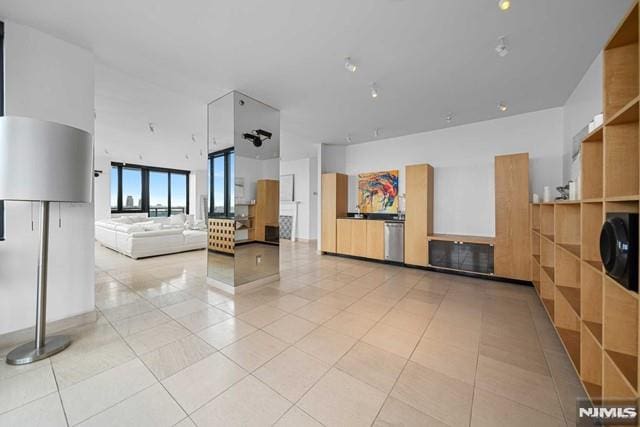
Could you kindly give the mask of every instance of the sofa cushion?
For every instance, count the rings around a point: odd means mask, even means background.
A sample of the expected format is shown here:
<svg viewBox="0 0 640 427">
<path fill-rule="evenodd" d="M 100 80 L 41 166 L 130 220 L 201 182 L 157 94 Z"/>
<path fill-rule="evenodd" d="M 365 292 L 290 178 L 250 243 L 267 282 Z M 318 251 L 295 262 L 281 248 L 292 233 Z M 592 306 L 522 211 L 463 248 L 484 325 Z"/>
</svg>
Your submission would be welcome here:
<svg viewBox="0 0 640 427">
<path fill-rule="evenodd" d="M 182 213 L 178 213 L 180 214 L 175 214 L 169 217 L 169 223 L 172 225 L 178 226 L 176 225 L 184 226 L 186 219 L 186 215 Z"/>
</svg>

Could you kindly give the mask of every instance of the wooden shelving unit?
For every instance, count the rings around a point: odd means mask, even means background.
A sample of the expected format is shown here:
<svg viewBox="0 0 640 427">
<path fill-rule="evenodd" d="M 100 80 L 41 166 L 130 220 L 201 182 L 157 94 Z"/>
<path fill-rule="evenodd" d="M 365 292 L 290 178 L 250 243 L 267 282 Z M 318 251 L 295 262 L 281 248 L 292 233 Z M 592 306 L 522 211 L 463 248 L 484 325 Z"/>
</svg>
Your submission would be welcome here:
<svg viewBox="0 0 640 427">
<path fill-rule="evenodd" d="M 640 212 L 640 81 L 639 8 L 636 2 L 604 48 L 604 125 L 596 129 L 582 141 L 582 200 L 578 202 L 566 202 L 535 204 L 531 207 L 531 238 L 532 276 L 541 300 L 557 330 L 559 336 L 590 398 L 595 402 L 602 399 L 639 397 L 640 345 L 639 327 L 640 315 L 638 294 L 627 290 L 605 274 L 600 258 L 599 245 L 600 230 L 608 212 Z"/>
</svg>

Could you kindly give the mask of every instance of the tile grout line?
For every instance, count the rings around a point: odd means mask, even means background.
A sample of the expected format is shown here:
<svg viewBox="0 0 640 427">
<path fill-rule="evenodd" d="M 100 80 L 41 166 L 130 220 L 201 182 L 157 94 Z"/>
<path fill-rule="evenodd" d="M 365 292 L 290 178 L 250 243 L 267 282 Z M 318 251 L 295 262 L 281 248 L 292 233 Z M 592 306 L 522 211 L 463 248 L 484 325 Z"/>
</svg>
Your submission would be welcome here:
<svg viewBox="0 0 640 427">
<path fill-rule="evenodd" d="M 447 287 L 447 291 L 443 294 L 442 298 L 438 304 L 438 306 L 429 320 L 426 326 L 419 339 L 416 343 L 411 353 L 406 360 L 400 372 L 397 376 L 394 382 L 386 396 L 375 417 L 372 424 L 377 420 L 381 412 L 391 395 L 396 386 L 398 381 L 404 372 L 412 357 L 417 347 L 420 343 L 424 337 L 433 319 L 436 315 L 439 310 L 444 299 L 449 292 L 449 287 Z M 404 403 L 420 412 L 431 417 L 430 415 L 425 413 L 421 410 L 405 402 Z M 414 289 L 417 284 L 417 283 L 410 289 Z M 433 418 L 437 419 L 436 417 L 432 417 Z"/>
</svg>

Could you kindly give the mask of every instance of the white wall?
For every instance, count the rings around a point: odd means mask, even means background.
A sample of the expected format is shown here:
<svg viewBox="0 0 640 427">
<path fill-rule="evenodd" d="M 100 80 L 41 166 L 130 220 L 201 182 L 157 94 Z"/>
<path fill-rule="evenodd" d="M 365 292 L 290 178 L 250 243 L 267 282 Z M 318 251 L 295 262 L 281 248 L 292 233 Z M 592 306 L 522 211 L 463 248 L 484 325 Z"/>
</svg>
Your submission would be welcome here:
<svg viewBox="0 0 640 427">
<path fill-rule="evenodd" d="M 296 233 L 297 237 L 308 240 L 312 240 L 316 238 L 317 234 L 316 224 L 317 198 L 317 158 L 305 158 L 300 160 L 284 161 L 280 162 L 280 175 L 294 175 L 294 199 L 298 204 L 298 219 Z"/>
<path fill-rule="evenodd" d="M 20 115 L 58 122 L 80 128 L 94 134 L 94 61 L 92 53 L 32 29 L 5 20 L 5 109 L 7 115 Z M 52 206 L 52 222 L 50 230 L 48 320 L 52 321 L 88 312 L 94 310 L 94 208 L 93 204 L 62 204 L 62 228 L 57 227 L 57 204 Z M 0 243 L 0 334 L 33 326 L 35 322 L 35 296 L 39 233 L 31 230 L 30 205 L 24 202 L 6 202 L 6 241 Z"/>
<path fill-rule="evenodd" d="M 96 82 L 96 129 L 95 133 L 96 149 L 96 168 L 104 172 L 96 181 L 96 220 L 110 217 L 110 165 L 111 161 L 187 170 L 192 171 L 191 180 L 198 171 L 207 171 L 206 120 L 206 105 L 198 101 L 159 87 L 138 78 L 130 76 L 103 64 L 97 64 L 95 68 Z M 196 187 L 189 192 L 190 209 L 192 214 L 198 213 L 199 194 L 207 194 L 206 181 L 206 176 L 203 182 L 196 177 Z M 149 122 L 154 123 L 156 130 L 152 133 L 149 129 Z"/>
<path fill-rule="evenodd" d="M 404 167 L 411 164 L 430 163 L 435 169 L 435 193 L 434 232 L 493 236 L 495 232 L 494 181 L 494 155 L 528 152 L 530 156 L 531 190 L 541 194 L 545 184 L 554 187 L 562 182 L 562 143 L 563 135 L 562 108 L 555 108 L 531 113 L 440 130 L 342 147 L 328 147 L 322 150 L 322 172 L 343 172 L 355 177 L 350 179 L 349 211 L 356 211 L 356 175 L 360 173 L 396 169 L 400 170 L 399 183 L 400 194 L 405 193 Z M 341 158 L 344 158 L 344 169 L 340 170 Z M 340 153 L 344 149 L 344 157 Z"/>
<path fill-rule="evenodd" d="M 579 156 L 576 162 L 572 162 L 572 145 L 574 136 L 587 125 L 592 120 L 594 116 L 602 112 L 603 100 L 603 59 L 601 53 L 591 65 L 576 88 L 568 99 L 564 107 L 564 117 L 563 174 L 565 182 L 571 179 L 576 179 L 579 172 Z"/>
</svg>

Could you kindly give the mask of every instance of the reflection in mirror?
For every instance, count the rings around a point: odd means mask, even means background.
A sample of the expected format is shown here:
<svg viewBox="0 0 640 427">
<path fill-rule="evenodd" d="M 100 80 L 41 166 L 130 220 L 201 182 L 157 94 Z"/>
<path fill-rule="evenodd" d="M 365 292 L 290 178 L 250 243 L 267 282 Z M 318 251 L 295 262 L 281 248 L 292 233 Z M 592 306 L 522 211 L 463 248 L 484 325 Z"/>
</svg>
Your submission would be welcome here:
<svg viewBox="0 0 640 427">
<path fill-rule="evenodd" d="M 210 150 L 209 168 L 210 174 L 209 250 L 209 262 L 208 275 L 212 284 L 232 292 L 242 285 L 257 285 L 277 279 L 279 271 L 279 182 L 280 134 L 279 111 L 238 92 L 233 92 L 209 104 L 209 142 L 215 142 Z"/>
<path fill-rule="evenodd" d="M 234 175 L 233 116 L 233 97 L 231 93 L 213 102 L 208 105 L 208 133 L 209 149 L 208 162 L 209 198 L 208 221 L 208 276 L 216 285 L 234 286 L 234 247 L 235 243 L 234 214 L 232 191 L 233 187 L 232 180 Z"/>
</svg>

